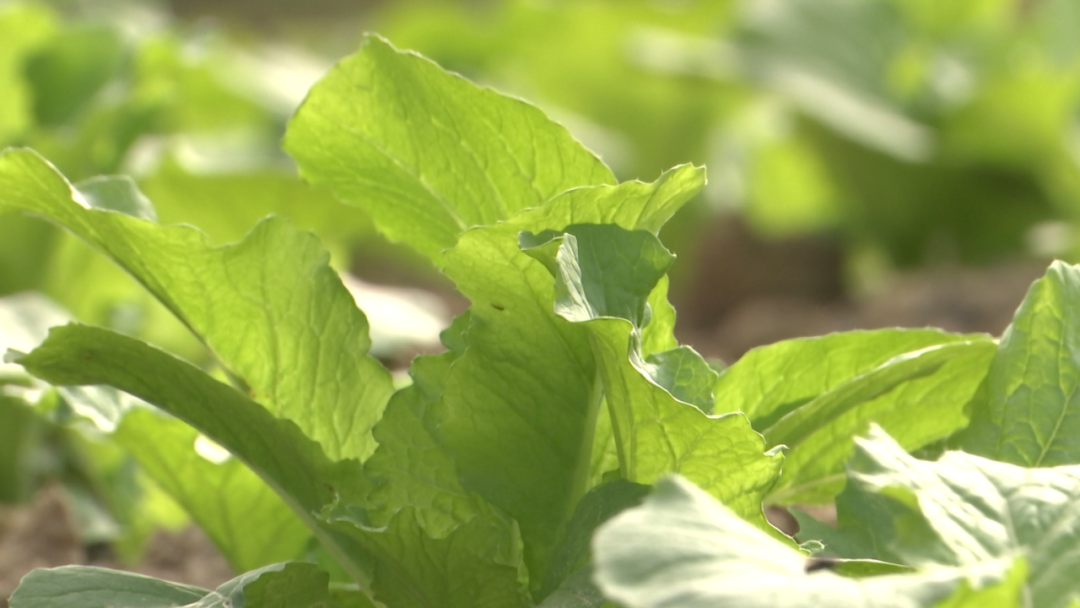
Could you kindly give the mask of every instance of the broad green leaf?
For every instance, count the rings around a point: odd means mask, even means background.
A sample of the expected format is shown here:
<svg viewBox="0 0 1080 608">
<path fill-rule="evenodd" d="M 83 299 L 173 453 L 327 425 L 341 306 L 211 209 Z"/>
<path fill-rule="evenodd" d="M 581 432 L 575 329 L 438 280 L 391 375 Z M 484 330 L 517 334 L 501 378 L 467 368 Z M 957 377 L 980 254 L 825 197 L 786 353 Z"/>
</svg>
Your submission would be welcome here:
<svg viewBox="0 0 1080 608">
<path fill-rule="evenodd" d="M 610 224 L 568 226 L 564 235 L 525 251 L 555 270 L 556 311 L 562 318 L 587 328 L 603 381 L 623 478 L 648 485 L 670 472 L 678 472 L 697 482 L 741 515 L 765 529 L 772 530 L 761 512 L 761 500 L 779 475 L 782 458 L 777 454 L 766 454 L 764 441 L 741 413 L 712 417 L 675 396 L 685 390 L 669 391 L 654 375 L 655 367 L 643 360 L 640 351 L 640 328 L 646 323 L 647 297 L 674 260 L 653 234 L 643 231 L 630 232 Z M 705 393 L 703 401 L 712 402 L 710 390 L 716 375 L 698 374 L 697 394 Z M 698 359 L 687 367 L 708 369 L 698 354 L 688 351 L 679 356 Z M 524 245 L 541 239 L 524 234 Z"/>
<path fill-rule="evenodd" d="M 328 588 L 329 576 L 310 563 L 286 563 L 268 566 L 239 576 L 221 585 L 191 608 L 230 608 L 240 606 L 247 608 L 334 608 L 338 605 L 333 601 Z"/>
<path fill-rule="evenodd" d="M 551 594 L 561 587 L 565 591 L 568 584 L 580 592 L 585 592 L 578 572 L 591 570 L 591 539 L 597 527 L 624 510 L 640 504 L 649 491 L 650 487 L 620 479 L 595 487 L 583 496 L 573 516 L 567 524 L 567 532 L 561 545 L 552 553 L 551 564 L 547 572 L 547 578 L 538 595 L 548 601 Z"/>
<path fill-rule="evenodd" d="M 385 519 L 403 508 L 415 508 L 418 525 L 433 537 L 444 537 L 459 525 L 477 516 L 478 503 L 462 486 L 452 457 L 436 439 L 431 404 L 440 397 L 445 376 L 455 357 L 451 352 L 443 355 L 417 358 L 411 366 L 412 385 L 397 392 L 391 400 L 380 423 L 375 426 L 375 437 L 379 443 L 377 450 L 365 464 L 365 471 L 375 486 L 368 498 L 372 507 Z"/>
<path fill-rule="evenodd" d="M 714 402 L 713 387 L 719 375 L 696 351 L 686 346 L 680 346 L 672 349 L 648 355 L 640 367 L 654 382 L 669 392 L 677 399 L 683 402 L 692 404 L 706 413 L 711 413 Z"/>
<path fill-rule="evenodd" d="M 311 438 L 318 441 L 331 459 L 368 457 L 375 447 L 369 431 L 379 417 L 392 389 L 389 374 L 367 352 L 369 345 L 367 321 L 327 262 L 327 257 L 312 234 L 297 231 L 282 220 L 270 219 L 261 223 L 240 243 L 213 248 L 201 232 L 186 226 L 163 227 L 151 221 L 152 208 L 127 179 L 99 178 L 75 188 L 33 151 L 15 150 L 0 154 L 0 213 L 17 211 L 43 216 L 78 235 L 128 271 L 211 348 L 229 371 L 250 389 L 251 396 L 274 414 L 291 419 Z"/>
<path fill-rule="evenodd" d="M 647 303 L 649 294 L 674 261 L 674 256 L 666 250 L 654 234 L 641 230 L 631 232 L 610 224 L 583 224 L 566 226 L 564 235 L 550 231 L 537 235 L 523 233 L 519 240 L 523 250 L 545 265 L 555 277 L 555 312 L 564 319 L 577 323 L 604 317 L 628 320 L 635 328 L 644 327 L 651 316 Z"/>
<path fill-rule="evenodd" d="M 642 332 L 642 351 L 644 355 L 649 356 L 679 347 L 674 335 L 676 316 L 674 308 L 668 300 L 669 282 L 669 277 L 665 275 L 650 294 L 648 305 L 651 312 L 651 319 Z M 710 405 L 702 410 L 711 412 L 714 408 Z"/>
<path fill-rule="evenodd" d="M 69 310 L 80 322 L 112 328 L 125 334 L 134 335 L 198 364 L 212 363 L 213 356 L 204 343 L 160 301 L 124 269 L 105 256 L 97 254 L 92 246 L 73 234 L 63 231 L 52 245 L 47 272 L 40 276 L 39 289 Z M 0 219 L 1 227 L 19 216 L 8 215 Z M 34 218 L 26 217 L 52 228 L 57 228 Z"/>
<path fill-rule="evenodd" d="M 971 337 L 929 329 L 886 329 L 837 333 L 819 337 L 791 339 L 753 349 L 724 371 L 715 388 L 715 413 L 740 411 L 746 414 L 758 430 L 765 430 L 782 417 L 820 396 L 878 367 L 894 357 L 936 345 L 965 340 Z"/>
<path fill-rule="evenodd" d="M 1075 575 L 1075 565 L 1080 559 L 1080 465 L 1030 469 L 958 452 L 948 452 L 934 463 L 910 457 L 903 448 L 878 429 L 872 429 L 867 439 L 857 439 L 857 452 L 851 463 L 849 485 L 838 501 L 839 549 L 860 550 L 859 545 L 845 544 L 843 536 L 863 535 L 862 552 L 872 548 L 878 558 L 908 564 L 920 569 L 942 566 L 968 567 L 1021 557 L 1028 563 L 1030 573 L 1022 582 L 1027 605 L 1051 608 L 1067 606 L 1080 596 L 1080 582 Z M 827 533 L 823 539 L 827 547 L 831 543 Z"/>
<path fill-rule="evenodd" d="M 414 384 L 395 393 L 374 433 L 380 445 L 364 468 L 375 487 L 368 498 L 372 507 L 366 512 L 339 508 L 327 517 L 343 525 L 339 529 L 360 539 L 383 559 L 374 567 L 373 586 L 376 598 L 390 605 L 437 606 L 529 606 L 520 535 L 514 522 L 496 514 L 488 502 L 463 488 L 453 458 L 437 440 L 432 418 L 432 406 L 442 394 L 448 370 L 457 356 L 453 353 L 415 359 L 410 371 Z M 444 339 L 452 345 L 454 338 L 448 336 Z"/>
<path fill-rule="evenodd" d="M 211 592 L 201 588 L 174 583 L 133 573 L 96 567 L 78 566 L 64 566 L 58 568 L 33 570 L 24 578 L 9 600 L 10 608 L 162 608 L 195 604 Z"/>
<path fill-rule="evenodd" d="M 231 606 L 250 608 L 332 608 L 336 606 L 327 587 L 328 576 L 311 563 L 287 563 L 268 566 L 236 577 L 212 591 L 127 572 L 87 566 L 67 566 L 51 569 L 36 569 L 24 578 L 10 600 L 11 608 L 227 608 Z"/>
<path fill-rule="evenodd" d="M 493 224 L 527 207 L 539 205 L 569 188 L 614 182 L 611 172 L 563 129 L 529 104 L 477 86 L 415 54 L 398 51 L 382 38 L 368 35 L 358 53 L 342 61 L 314 87 L 288 127 L 284 145 L 300 166 L 301 174 L 312 183 L 328 186 L 341 200 L 363 207 L 388 238 L 406 243 L 441 265 L 442 251 L 454 245 L 459 234 L 470 227 Z"/>
<path fill-rule="evenodd" d="M 654 185 L 635 184 L 568 192 L 554 212 L 523 213 L 515 225 L 495 226 L 458 235 L 471 226 L 492 224 L 571 188 L 611 182 L 610 171 L 534 108 L 452 77 L 420 57 L 394 51 L 389 44 L 370 37 L 359 54 L 345 61 L 313 91 L 289 128 L 285 143 L 309 180 L 329 187 L 340 199 L 364 206 L 382 232 L 433 258 L 474 304 L 455 351 L 460 353 L 431 412 L 434 441 L 454 460 L 463 488 L 476 492 L 517 520 L 529 552 L 530 575 L 541 579 L 546 556 L 588 482 L 594 426 L 600 398 L 586 338 L 552 314 L 551 278 L 515 247 L 517 231 L 566 227 L 582 207 L 586 214 L 611 214 L 633 226 L 655 230 L 702 185 L 702 172 L 685 167 L 665 175 Z M 442 250 L 458 243 L 445 257 Z"/>
<path fill-rule="evenodd" d="M 36 375 L 56 384 L 110 384 L 133 394 L 182 419 L 231 452 L 273 487 L 358 582 L 370 583 L 377 597 L 398 598 L 414 593 L 420 580 L 421 596 L 428 602 L 410 605 L 446 607 L 517 605 L 523 596 L 520 540 L 513 525 L 481 502 L 471 503 L 476 512 L 465 512 L 457 526 L 447 526 L 440 537 L 421 527 L 421 507 L 391 505 L 369 511 L 365 508 L 368 483 L 357 461 L 329 462 L 317 444 L 304 436 L 292 421 L 273 418 L 264 408 L 187 364 L 134 340 L 100 329 L 70 326 L 53 330 L 45 344 L 18 362 Z M 453 486 L 453 476 L 444 482 Z"/>
<path fill-rule="evenodd" d="M 138 489 L 140 496 L 150 490 L 149 500 L 153 500 L 154 492 L 163 492 L 206 532 L 236 572 L 243 572 L 274 563 L 302 557 L 311 539 L 311 533 L 275 492 L 240 461 L 180 420 L 151 411 L 145 404 L 110 387 L 96 386 L 68 386 L 57 389 L 63 398 L 62 406 L 52 413 L 59 423 L 69 423 L 73 420 L 90 420 L 102 434 L 94 443 L 94 455 L 102 454 L 101 440 L 123 451 L 125 461 L 129 466 L 131 457 L 139 464 L 139 473 L 153 482 L 153 489 L 141 485 Z M 134 505 L 120 508 L 138 521 L 141 510 L 151 506 L 140 497 Z M 94 439 L 96 432 L 83 442 Z"/>
<path fill-rule="evenodd" d="M 344 535 L 355 538 L 377 557 L 372 570 L 372 587 L 374 598 L 388 606 L 413 606 L 419 608 L 524 608 L 530 605 L 524 571 L 521 541 L 513 524 L 490 508 L 481 506 L 473 517 L 441 538 L 433 538 L 417 523 L 421 510 L 410 507 L 401 508 L 386 524 L 374 528 L 367 520 L 367 512 L 344 506 L 331 509 L 323 514 L 331 527 Z"/>
<path fill-rule="evenodd" d="M 273 490 L 240 461 L 209 442 L 190 426 L 173 418 L 167 418 L 147 409 L 137 409 L 126 413 L 112 437 L 132 455 L 151 478 L 189 513 L 227 558 L 234 571 L 242 572 L 269 564 L 302 557 L 311 539 L 310 531 Z"/>
<path fill-rule="evenodd" d="M 516 248 L 516 230 L 505 225 L 467 232 L 447 255 L 447 273 L 473 302 L 463 340 L 466 346 L 451 368 L 432 416 L 437 440 L 453 457 L 462 485 L 505 511 L 519 523 L 528 552 L 530 574 L 541 577 L 547 554 L 585 487 L 596 415 L 600 399 L 586 339 L 551 313 L 553 297 L 548 273 Z"/>
<path fill-rule="evenodd" d="M 598 413 L 591 458 L 588 486 L 593 487 L 601 484 L 607 476 L 619 473 L 619 459 L 610 416 L 606 400 L 602 403 Z"/>
<path fill-rule="evenodd" d="M 1077 390 L 1080 386 L 1080 362 L 1073 355 L 1080 345 L 1080 268 L 1055 261 L 1040 280 L 1035 281 L 1002 338 L 979 398 L 972 402 L 971 425 L 955 440 L 965 451 L 997 460 L 1030 467 L 1080 464 L 1080 398 Z"/>
<path fill-rule="evenodd" d="M 790 546 L 777 541 L 683 479 L 676 477 L 662 479 L 642 506 L 624 512 L 600 528 L 594 540 L 596 582 L 608 598 L 628 608 L 700 608 L 729 605 L 750 608 L 882 607 L 912 608 L 944 605 L 978 607 L 989 592 L 1007 599 L 993 606 L 1020 606 L 1018 581 L 1028 572 L 1022 560 L 1002 559 L 970 568 L 937 567 L 909 574 L 846 578 L 825 569 L 808 572 L 809 558 Z"/>
<path fill-rule="evenodd" d="M 501 224 L 467 231 L 445 256 L 445 272 L 472 302 L 468 315 L 459 319 L 456 330 L 443 340 L 456 355 L 427 414 L 434 441 L 452 458 L 462 486 L 509 514 L 520 526 L 532 583 L 543 581 L 548 557 L 591 479 L 596 422 L 603 396 L 586 333 L 554 314 L 554 285 L 549 271 L 517 248 L 518 233 L 563 228 L 573 220 L 596 221 L 607 220 L 655 230 L 704 183 L 701 169 L 681 167 L 668 172 L 653 184 L 632 183 L 571 190 L 543 207 L 529 209 Z"/>
<path fill-rule="evenodd" d="M 784 472 L 769 497 L 770 501 L 786 504 L 829 502 L 844 486 L 843 466 L 854 449 L 853 438 L 863 432 L 871 422 L 881 425 L 908 450 L 914 450 L 934 441 L 948 437 L 968 421 L 964 407 L 982 382 L 995 350 L 994 342 L 987 337 L 963 342 L 949 342 L 896 357 L 876 368 L 841 385 L 793 411 L 763 431 L 768 446 L 785 445 L 791 449 L 785 460 Z"/>
<path fill-rule="evenodd" d="M 331 532 L 316 519 L 326 505 L 339 501 L 349 504 L 360 504 L 366 488 L 359 462 L 351 460 L 331 462 L 317 443 L 305 436 L 293 421 L 278 418 L 234 389 L 215 380 L 193 366 L 136 340 L 99 328 L 70 325 L 51 330 L 47 340 L 30 354 L 16 360 L 32 374 L 56 385 L 111 385 L 151 403 L 189 424 L 231 452 L 270 485 L 328 548 L 355 579 L 364 580 L 363 552 L 355 549 L 350 542 Z"/>
<path fill-rule="evenodd" d="M 212 539 L 236 571 L 242 572 L 272 563 L 300 557 L 310 538 L 310 533 L 274 492 L 238 460 L 227 459 L 220 463 L 212 462 L 196 452 L 198 432 L 181 422 L 138 409 L 132 410 L 112 391 L 72 388 L 60 389 L 66 404 L 76 416 L 88 418 L 139 461 L 144 471 L 175 500 L 179 502 Z M 46 298 L 33 294 L 21 294 L 0 299 L 0 346 L 28 352 L 45 339 L 49 327 L 69 322 L 69 315 Z M 20 468 L 4 458 L 16 458 L 32 444 L 36 424 L 29 418 L 34 413 L 25 405 L 0 397 L 0 417 L 4 417 L 3 431 L 15 433 L 9 441 L 0 442 L 0 471 L 8 471 L 17 476 L 32 473 L 26 462 Z M 0 499 L 4 496 L 6 474 L 0 474 Z M 14 368 L 25 374 L 18 365 L 3 365 L 0 369 Z M 206 500 L 206 495 L 215 495 L 217 500 Z"/>
</svg>

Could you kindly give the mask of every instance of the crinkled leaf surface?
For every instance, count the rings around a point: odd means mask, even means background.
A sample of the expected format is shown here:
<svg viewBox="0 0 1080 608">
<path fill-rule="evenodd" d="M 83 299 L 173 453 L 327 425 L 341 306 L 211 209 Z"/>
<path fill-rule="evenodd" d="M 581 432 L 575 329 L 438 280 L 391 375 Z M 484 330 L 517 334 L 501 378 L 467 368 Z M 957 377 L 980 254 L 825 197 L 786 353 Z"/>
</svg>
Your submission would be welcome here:
<svg viewBox="0 0 1080 608">
<path fill-rule="evenodd" d="M 770 495 L 769 501 L 789 504 L 829 502 L 842 489 L 844 481 L 843 466 L 854 449 L 853 439 L 872 422 L 881 425 L 909 451 L 949 436 L 967 422 L 965 407 L 985 376 L 997 346 L 988 336 L 971 340 L 945 343 L 895 357 L 865 374 L 858 376 L 791 412 L 763 431 L 768 445 L 786 445 L 791 449 L 785 460 L 784 473 Z"/>
<path fill-rule="evenodd" d="M 614 187 L 582 188 L 568 192 L 579 204 L 571 206 L 559 198 L 545 206 L 524 211 L 507 222 L 466 232 L 446 255 L 445 271 L 474 303 L 467 316 L 459 319 L 454 337 L 446 342 L 456 357 L 436 389 L 421 381 L 433 395 L 425 426 L 434 441 L 453 462 L 464 489 L 479 494 L 519 522 L 533 584 L 542 581 L 548 555 L 590 480 L 595 422 L 602 395 L 586 334 L 553 313 L 555 296 L 551 274 L 517 247 L 518 232 L 565 227 L 575 214 L 586 219 L 599 219 L 613 207 L 623 210 L 614 216 L 633 227 L 639 219 L 654 230 L 699 188 L 704 177 L 699 169 L 684 167 L 664 174 L 655 184 L 629 183 Z M 422 464 L 401 464 L 420 471 Z"/>
<path fill-rule="evenodd" d="M 133 573 L 96 567 L 74 566 L 34 570 L 24 578 L 10 600 L 11 608 L 224 608 L 243 606 L 247 608 L 332 608 L 336 607 L 327 588 L 328 576 L 311 563 L 288 563 L 272 565 L 240 575 L 212 591 L 153 578 Z"/>
<path fill-rule="evenodd" d="M 375 436 L 381 445 L 365 465 L 365 471 L 375 486 L 369 497 L 373 510 L 373 524 L 382 524 L 401 507 L 416 508 L 418 523 L 433 537 L 442 537 L 475 516 L 478 508 L 473 496 L 461 485 L 453 458 L 435 438 L 432 417 L 432 404 L 441 396 L 441 386 L 454 357 L 452 352 L 444 355 L 421 357 L 414 360 L 410 372 L 414 384 L 397 392 L 386 409 L 384 417 L 375 428 Z"/>
<path fill-rule="evenodd" d="M 396 512 L 385 525 L 375 528 L 370 526 L 361 510 L 346 506 L 329 510 L 324 515 L 334 529 L 347 536 L 358 539 L 376 558 L 372 571 L 374 598 L 390 606 L 465 608 L 500 608 L 525 607 L 530 605 L 524 571 L 521 542 L 512 523 L 481 503 L 471 518 L 440 538 L 434 538 L 417 523 L 420 509 L 405 507 Z"/>
<path fill-rule="evenodd" d="M 698 353 L 688 346 L 680 346 L 648 355 L 641 367 L 653 381 L 673 395 L 676 399 L 694 405 L 706 413 L 712 413 L 714 398 L 713 387 L 719 375 Z"/>
<path fill-rule="evenodd" d="M 463 488 L 452 456 L 435 438 L 431 408 L 440 396 L 454 353 L 415 359 L 410 371 L 415 383 L 394 395 L 374 433 L 380 445 L 364 467 L 376 488 L 369 494 L 370 509 L 365 511 L 345 506 L 326 515 L 344 533 L 358 538 L 380 558 L 373 571 L 375 597 L 389 605 L 438 606 L 528 606 L 521 540 L 516 524 L 497 514 L 485 500 Z"/>
<path fill-rule="evenodd" d="M 641 507 L 630 509 L 601 527 L 593 541 L 597 583 L 608 598 L 630 608 L 701 608 L 723 606 L 782 608 L 831 606 L 841 608 L 959 606 L 1019 606 L 1020 582 L 1027 570 L 1022 560 L 1002 559 L 970 568 L 937 567 L 914 573 L 848 579 L 825 569 L 807 573 L 807 557 L 797 550 L 774 539 L 680 477 L 670 477 L 657 482 L 654 492 Z M 1004 601 L 985 603 L 990 598 Z"/>
<path fill-rule="evenodd" d="M 867 439 L 857 439 L 857 452 L 851 463 L 849 486 L 838 501 L 839 549 L 875 551 L 874 557 L 924 568 L 939 566 L 969 567 L 1005 559 L 1024 558 L 1031 573 L 1022 581 L 1026 605 L 1051 608 L 1068 606 L 1080 596 L 1080 583 L 1075 574 L 1080 562 L 1080 466 L 1028 469 L 959 452 L 947 452 L 936 463 L 915 459 L 879 429 L 872 429 Z M 851 532 L 864 536 L 861 546 L 850 542 Z M 827 547 L 832 544 L 827 534 L 823 540 Z"/>
<path fill-rule="evenodd" d="M 343 62 L 313 90 L 289 126 L 285 144 L 309 181 L 328 186 L 340 199 L 365 207 L 383 234 L 406 243 L 434 260 L 473 303 L 454 351 L 459 354 L 429 405 L 403 403 L 400 420 L 412 428 L 401 433 L 386 424 L 385 435 L 424 432 L 431 437 L 429 456 L 447 466 L 452 461 L 464 490 L 479 494 L 520 523 L 531 575 L 542 581 L 546 558 L 589 481 L 595 422 L 602 398 L 586 336 L 553 314 L 551 275 L 516 248 L 517 232 L 562 228 L 576 221 L 618 221 L 655 232 L 704 183 L 702 171 L 686 167 L 665 174 L 656 183 L 580 188 L 613 182 L 609 169 L 533 106 L 475 86 L 414 54 L 402 53 L 376 37 L 369 37 L 359 53 Z M 455 488 L 437 488 L 450 518 L 424 517 L 424 525 L 438 528 L 472 511 Z M 416 483 L 384 487 L 391 513 L 394 501 L 431 500 Z M 387 452 L 383 470 L 423 469 Z M 415 425 L 421 406 L 429 423 Z"/>
<path fill-rule="evenodd" d="M 696 482 L 741 515 L 770 530 L 761 510 L 761 500 L 779 475 L 782 458 L 777 454 L 765 454 L 765 440 L 751 428 L 746 417 L 736 413 L 712 418 L 691 404 L 681 401 L 654 378 L 640 351 L 640 328 L 646 323 L 647 297 L 674 259 L 654 235 L 646 231 L 628 231 L 613 224 L 568 226 L 564 235 L 526 250 L 556 271 L 556 311 L 562 318 L 586 327 L 601 371 L 623 478 L 648 485 L 667 473 L 678 472 Z M 702 385 L 697 392 L 707 392 L 716 376 L 692 375 Z M 708 367 L 695 352 L 697 369 Z M 539 240 L 531 235 L 522 236 L 526 244 Z M 561 241 L 556 251 L 550 245 Z"/>
<path fill-rule="evenodd" d="M 332 598 L 328 588 L 329 576 L 312 563 L 286 563 L 273 565 L 243 574 L 223 584 L 190 608 L 231 608 L 239 606 L 246 608 L 335 608 L 337 605 Z"/>
<path fill-rule="evenodd" d="M 604 221 L 618 216 L 631 227 L 655 230 L 703 185 L 702 171 L 687 167 L 670 172 L 655 183 L 570 189 L 613 182 L 611 174 L 594 156 L 533 107 L 470 84 L 415 55 L 399 52 L 378 38 L 369 38 L 359 54 L 342 62 L 311 94 L 290 125 L 285 145 L 310 181 L 328 186 L 340 199 L 365 207 L 384 234 L 407 243 L 439 263 L 473 304 L 450 345 L 453 363 L 437 380 L 416 378 L 418 394 L 396 398 L 377 434 L 387 440 L 366 468 L 379 485 L 372 498 L 379 503 L 378 519 L 407 508 L 393 518 L 404 534 L 417 524 L 436 537 L 452 535 L 456 525 L 472 525 L 488 500 L 519 522 L 534 585 L 542 581 L 548 555 L 589 481 L 595 421 L 602 397 L 586 335 L 552 313 L 554 298 L 550 275 L 516 248 L 518 231 L 563 228 L 584 212 L 587 221 Z M 457 471 L 428 486 L 433 471 Z M 506 224 L 490 225 L 520 212 Z"/>
<path fill-rule="evenodd" d="M 1076 357 L 1080 349 L 1080 267 L 1054 261 L 1043 277 L 1034 283 L 1001 340 L 983 390 L 973 405 L 971 424 L 956 441 L 965 451 L 1005 462 L 1033 467 L 1080 463 L 1080 358 Z"/>
<path fill-rule="evenodd" d="M 399 51 L 381 38 L 368 35 L 358 53 L 342 61 L 314 87 L 289 126 L 284 144 L 310 182 L 328 186 L 341 200 L 364 207 L 387 237 L 407 244 L 439 263 L 442 251 L 452 246 L 461 232 L 470 227 L 492 224 L 526 207 L 539 205 L 569 188 L 614 182 L 611 172 L 563 129 L 530 104 L 477 86 L 415 54 Z"/>
<path fill-rule="evenodd" d="M 310 437 L 318 441 L 331 459 L 368 456 L 375 447 L 369 431 L 379 417 L 392 389 L 389 374 L 367 354 L 369 343 L 366 319 L 327 262 L 327 256 L 313 235 L 295 230 L 282 220 L 264 220 L 241 243 L 212 248 L 203 233 L 186 226 L 164 227 L 152 222 L 152 208 L 128 180 L 103 177 L 73 188 L 52 166 L 31 151 L 15 150 L 0 154 L 0 213 L 18 211 L 43 216 L 78 235 L 127 270 L 210 346 L 225 366 L 249 387 L 252 396 L 276 415 L 292 419 Z"/>
</svg>

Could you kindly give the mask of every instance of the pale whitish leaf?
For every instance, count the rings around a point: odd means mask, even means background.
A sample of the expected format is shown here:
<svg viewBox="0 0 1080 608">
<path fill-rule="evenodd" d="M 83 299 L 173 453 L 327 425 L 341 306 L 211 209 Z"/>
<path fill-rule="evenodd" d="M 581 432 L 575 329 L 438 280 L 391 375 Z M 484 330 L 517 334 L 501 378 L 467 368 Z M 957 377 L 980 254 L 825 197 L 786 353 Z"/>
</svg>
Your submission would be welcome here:
<svg viewBox="0 0 1080 608">
<path fill-rule="evenodd" d="M 311 563 L 286 563 L 272 565 L 245 573 L 223 584 L 215 590 L 207 590 L 132 573 L 95 567 L 75 566 L 35 570 L 25 577 L 9 601 L 11 608 L 224 608 L 243 606 L 247 608 L 336 608 L 328 589 L 328 576 Z"/>
<path fill-rule="evenodd" d="M 857 440 L 857 451 L 849 467 L 849 487 L 838 501 L 839 541 L 836 547 L 877 553 L 858 557 L 876 557 L 925 569 L 944 566 L 969 568 L 1005 559 L 1024 558 L 1031 572 L 1021 583 L 1030 605 L 1049 608 L 1063 607 L 1080 595 L 1080 580 L 1074 575 L 1080 560 L 1080 466 L 1030 469 L 958 452 L 946 452 L 936 463 L 916 459 L 876 427 L 867 438 Z M 862 543 L 845 543 L 854 531 L 865 537 Z M 820 528 L 826 545 L 831 544 L 829 531 Z"/>
<path fill-rule="evenodd" d="M 910 608 L 946 605 L 975 608 L 981 606 L 1019 607 L 1019 584 L 1027 570 L 1022 560 L 1002 559 L 966 568 L 939 567 L 913 573 L 850 579 L 825 569 L 808 572 L 808 558 L 797 549 L 773 539 L 685 480 L 674 476 L 658 482 L 653 493 L 641 507 L 628 510 L 601 527 L 594 539 L 595 580 L 608 598 L 628 608 L 712 608 L 718 606 L 738 606 L 742 608 Z M 986 605 L 987 599 L 1005 600 Z"/>
</svg>

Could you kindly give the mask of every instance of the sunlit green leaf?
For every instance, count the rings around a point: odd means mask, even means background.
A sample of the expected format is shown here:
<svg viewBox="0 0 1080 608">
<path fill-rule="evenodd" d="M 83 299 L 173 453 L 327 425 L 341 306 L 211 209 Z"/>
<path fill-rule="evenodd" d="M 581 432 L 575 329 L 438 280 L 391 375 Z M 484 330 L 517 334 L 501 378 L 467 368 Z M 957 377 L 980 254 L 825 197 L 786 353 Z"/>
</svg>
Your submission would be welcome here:
<svg viewBox="0 0 1080 608">
<path fill-rule="evenodd" d="M 956 440 L 968 452 L 1014 464 L 1033 467 L 1080 463 L 1080 405 L 1076 390 L 1080 385 L 1080 363 L 1072 354 L 1080 345 L 1078 330 L 1080 326 L 1080 268 L 1055 261 L 1044 277 L 1035 282 L 1002 339 L 983 389 L 973 403 L 972 424 Z"/>
<path fill-rule="evenodd" d="M 331 458 L 368 456 L 375 448 L 370 432 L 392 390 L 389 374 L 367 354 L 369 343 L 366 319 L 327 262 L 327 256 L 311 233 L 300 232 L 279 219 L 261 222 L 243 242 L 214 248 L 198 230 L 183 226 L 163 227 L 149 220 L 153 209 L 128 180 L 105 177 L 84 183 L 77 189 L 66 182 L 50 165 L 32 152 L 15 150 L 0 154 L 0 212 L 21 211 L 43 216 L 77 234 L 129 272 L 209 346 L 231 372 L 250 388 L 251 395 L 277 415 L 288 417 L 322 445 Z"/>
<path fill-rule="evenodd" d="M 441 252 L 453 245 L 464 229 L 505 219 L 520 209 L 541 204 L 568 188 L 613 182 L 611 172 L 562 128 L 529 104 L 476 86 L 417 55 L 398 51 L 380 37 L 368 36 L 361 51 L 342 62 L 314 88 L 289 126 L 284 146 L 297 160 L 304 178 L 329 187 L 341 200 L 364 207 L 387 237 L 406 243 L 441 264 Z"/>
</svg>

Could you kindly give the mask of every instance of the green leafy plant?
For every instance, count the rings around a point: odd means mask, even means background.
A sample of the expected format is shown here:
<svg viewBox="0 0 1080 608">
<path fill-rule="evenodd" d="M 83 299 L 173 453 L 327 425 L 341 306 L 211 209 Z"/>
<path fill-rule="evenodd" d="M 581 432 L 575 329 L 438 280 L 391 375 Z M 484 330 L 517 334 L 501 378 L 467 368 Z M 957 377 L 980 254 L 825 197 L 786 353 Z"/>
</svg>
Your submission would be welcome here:
<svg viewBox="0 0 1080 608">
<path fill-rule="evenodd" d="M 609 600 L 629 606 L 712 605 L 722 597 L 741 605 L 809 605 L 832 598 L 857 607 L 887 596 L 898 606 L 955 605 L 998 598 L 1020 605 L 1020 591 L 1061 606 L 1076 594 L 1068 580 L 1040 583 L 1034 566 L 1065 551 L 1040 545 L 1053 532 L 1042 508 L 1063 502 L 1038 487 L 1068 488 L 1066 470 L 1028 471 L 975 456 L 947 456 L 937 463 L 915 460 L 906 451 L 932 452 L 950 442 L 971 452 L 1028 466 L 1069 464 L 1070 402 L 1069 296 L 1080 270 L 1057 263 L 1034 289 L 1004 340 L 925 329 L 858 332 L 784 342 L 757 350 L 722 371 L 674 339 L 675 312 L 666 299 L 672 257 L 656 236 L 663 224 L 705 184 L 702 168 L 677 166 L 652 183 L 618 182 L 602 162 L 533 106 L 474 85 L 374 36 L 316 85 L 289 125 L 284 144 L 307 180 L 366 212 L 382 233 L 415 249 L 455 283 L 472 304 L 441 336 L 446 352 L 416 358 L 401 389 L 370 352 L 369 326 L 315 236 L 278 217 L 263 219 L 240 241 L 218 246 L 194 226 L 158 224 L 152 205 L 128 178 L 102 177 L 73 184 L 37 153 L 23 149 L 0 153 L 0 212 L 36 214 L 70 231 L 131 275 L 212 353 L 216 366 L 205 370 L 141 339 L 106 328 L 76 323 L 52 328 L 39 347 L 10 349 L 1 381 L 30 407 L 48 393 L 105 430 L 204 528 L 241 575 L 213 592 L 94 568 L 72 567 L 32 572 L 12 596 L 11 607 L 219 605 L 382 606 L 598 606 Z M 832 532 L 804 518 L 805 539 L 836 553 L 835 562 L 818 557 L 767 523 L 762 505 L 826 504 L 837 500 L 841 525 Z M 981 528 L 959 532 L 932 506 L 995 498 L 1020 502 L 979 512 L 986 525 L 1026 525 L 1023 536 L 994 535 L 999 545 L 964 553 Z M 836 566 L 839 575 L 807 571 L 808 558 Z M 769 593 L 791 584 L 791 600 Z"/>
</svg>

